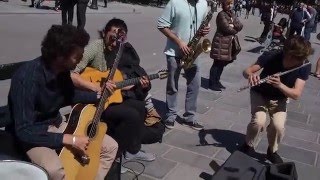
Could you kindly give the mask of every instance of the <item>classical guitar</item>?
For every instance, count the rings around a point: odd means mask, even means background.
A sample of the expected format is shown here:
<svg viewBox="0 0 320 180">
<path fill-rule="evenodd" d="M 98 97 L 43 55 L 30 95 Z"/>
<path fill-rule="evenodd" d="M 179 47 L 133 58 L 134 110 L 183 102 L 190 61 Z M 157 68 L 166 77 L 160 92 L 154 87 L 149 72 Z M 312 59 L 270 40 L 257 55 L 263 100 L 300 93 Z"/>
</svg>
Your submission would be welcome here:
<svg viewBox="0 0 320 180">
<path fill-rule="evenodd" d="M 72 134 L 78 136 L 86 136 L 90 138 L 90 142 L 86 151 L 82 152 L 75 148 L 71 146 L 64 146 L 61 151 L 59 155 L 65 172 L 65 180 L 94 180 L 97 174 L 99 166 L 100 159 L 100 155 L 102 142 L 107 130 L 107 125 L 100 121 L 101 114 L 104 110 L 106 105 L 109 100 L 109 92 L 105 87 L 102 92 L 100 101 L 97 104 L 79 105 L 74 106 L 68 119 L 68 124 L 63 134 Z M 117 39 L 120 43 L 118 51 L 111 70 L 109 74 L 105 76 L 107 80 L 113 80 L 115 74 L 117 74 L 116 70 L 120 60 L 124 47 L 125 32 L 122 34 L 118 35 Z"/>
<path fill-rule="evenodd" d="M 123 77 L 120 71 L 116 70 L 113 80 L 115 83 L 117 88 L 112 95 L 112 96 L 109 97 L 109 101 L 106 103 L 105 108 L 107 108 L 110 103 L 110 102 L 115 103 L 120 103 L 123 101 L 121 92 L 121 88 L 122 88 L 129 85 L 134 85 L 139 82 L 139 78 L 135 78 L 126 80 L 123 81 Z M 93 68 L 88 67 L 81 73 L 81 77 L 84 79 L 94 83 L 99 84 L 100 84 L 101 87 L 106 81 L 105 76 L 106 78 L 109 72 L 110 71 L 102 72 Z M 167 77 L 167 70 L 161 70 L 157 72 L 159 73 L 148 75 L 149 80 L 158 79 L 163 79 Z"/>
</svg>

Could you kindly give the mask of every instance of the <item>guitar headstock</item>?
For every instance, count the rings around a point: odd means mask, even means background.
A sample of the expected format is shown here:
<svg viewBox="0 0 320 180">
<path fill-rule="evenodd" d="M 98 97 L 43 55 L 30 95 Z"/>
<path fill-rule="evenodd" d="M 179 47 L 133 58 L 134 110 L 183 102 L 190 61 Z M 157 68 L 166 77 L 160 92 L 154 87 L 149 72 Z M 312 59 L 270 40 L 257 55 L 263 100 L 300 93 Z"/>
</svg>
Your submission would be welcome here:
<svg viewBox="0 0 320 180">
<path fill-rule="evenodd" d="M 159 71 L 158 72 L 157 74 L 159 75 L 159 79 L 162 79 L 167 78 L 168 74 L 168 70 L 167 69 L 163 69 Z"/>
</svg>

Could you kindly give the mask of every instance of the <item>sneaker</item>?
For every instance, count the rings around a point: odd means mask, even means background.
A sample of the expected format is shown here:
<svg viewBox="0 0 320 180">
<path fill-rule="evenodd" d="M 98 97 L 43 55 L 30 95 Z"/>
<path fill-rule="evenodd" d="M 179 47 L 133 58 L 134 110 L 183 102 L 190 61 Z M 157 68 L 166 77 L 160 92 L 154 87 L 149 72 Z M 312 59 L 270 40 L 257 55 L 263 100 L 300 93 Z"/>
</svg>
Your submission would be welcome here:
<svg viewBox="0 0 320 180">
<path fill-rule="evenodd" d="M 199 131 L 203 129 L 204 128 L 203 125 L 202 125 L 197 122 L 182 122 L 182 124 L 190 127 L 196 130 L 200 130 Z"/>
<path fill-rule="evenodd" d="M 124 153 L 126 154 L 124 155 L 126 160 L 133 160 L 133 159 L 145 161 L 154 161 L 156 158 L 155 154 L 151 153 L 147 153 L 143 151 L 140 150 L 138 153 L 134 154 L 132 154 L 128 152 Z"/>
<path fill-rule="evenodd" d="M 239 152 L 240 151 L 248 155 L 249 154 L 250 154 L 255 151 L 253 147 L 250 146 L 246 143 L 245 143 L 239 148 Z"/>
<path fill-rule="evenodd" d="M 267 156 L 266 157 L 271 163 L 276 164 L 283 163 L 283 161 L 281 157 L 277 152 L 277 151 L 273 153 L 272 153 L 270 149 L 268 148 L 267 152 Z"/>
<path fill-rule="evenodd" d="M 169 121 L 165 121 L 164 124 L 166 127 L 166 128 L 170 129 L 174 128 L 174 122 Z"/>
</svg>

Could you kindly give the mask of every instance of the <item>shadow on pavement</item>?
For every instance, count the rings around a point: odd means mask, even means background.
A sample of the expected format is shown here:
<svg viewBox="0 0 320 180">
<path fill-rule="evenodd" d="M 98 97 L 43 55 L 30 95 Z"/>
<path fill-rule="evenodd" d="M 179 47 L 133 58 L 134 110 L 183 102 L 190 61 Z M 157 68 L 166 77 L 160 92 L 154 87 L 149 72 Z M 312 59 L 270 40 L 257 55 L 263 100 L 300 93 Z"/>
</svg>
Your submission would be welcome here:
<svg viewBox="0 0 320 180">
<path fill-rule="evenodd" d="M 259 47 L 256 47 L 252 49 L 247 51 L 247 52 L 256 53 L 260 53 L 260 49 L 261 50 L 265 47 L 261 46 L 257 46 Z"/>
<path fill-rule="evenodd" d="M 200 130 L 198 134 L 200 143 L 198 146 L 212 146 L 225 148 L 231 154 L 240 148 L 243 143 L 244 145 L 245 139 L 245 135 L 238 132 L 233 131 L 229 130 L 213 129 Z M 265 154 L 260 153 L 256 152 L 253 152 L 249 154 L 248 155 L 256 159 L 261 163 L 266 163 L 265 160 Z M 215 143 L 209 144 L 206 140 L 205 138 L 208 134 L 212 136 L 212 138 L 218 143 Z"/>
<path fill-rule="evenodd" d="M 240 133 L 229 130 L 213 129 L 206 129 L 199 131 L 198 135 L 200 140 L 200 146 L 206 146 L 211 145 L 217 147 L 222 147 L 227 148 L 225 149 L 231 153 L 232 153 L 238 149 L 240 145 L 244 143 L 245 135 Z M 205 136 L 208 135 L 208 134 L 212 136 L 212 137 L 217 143 L 210 144 L 206 141 Z"/>
<path fill-rule="evenodd" d="M 201 87 L 205 89 L 209 89 L 209 79 L 202 77 L 201 78 Z"/>
<path fill-rule="evenodd" d="M 209 174 L 205 172 L 202 172 L 199 176 L 201 179 L 206 180 L 211 180 L 213 176 L 214 175 Z"/>
</svg>

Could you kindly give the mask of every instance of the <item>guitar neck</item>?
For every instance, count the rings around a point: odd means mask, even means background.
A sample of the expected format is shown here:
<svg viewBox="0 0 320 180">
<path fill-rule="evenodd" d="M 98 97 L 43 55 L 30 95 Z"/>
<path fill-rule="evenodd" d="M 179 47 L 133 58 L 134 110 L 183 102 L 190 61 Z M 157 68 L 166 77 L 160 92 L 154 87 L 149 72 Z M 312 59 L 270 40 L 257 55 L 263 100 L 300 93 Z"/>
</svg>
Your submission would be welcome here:
<svg viewBox="0 0 320 180">
<path fill-rule="evenodd" d="M 119 82 L 114 83 L 116 84 L 116 88 L 119 89 L 120 89 L 127 86 L 134 85 L 138 84 L 140 81 L 140 77 L 136 78 L 134 78 L 126 80 Z M 152 75 L 148 75 L 148 79 L 151 80 L 156 79 L 160 77 L 159 74 L 150 74 Z"/>
<path fill-rule="evenodd" d="M 107 78 L 107 82 L 109 80 L 112 80 L 114 76 L 116 70 L 120 61 L 120 59 L 122 55 L 124 47 L 124 43 L 120 42 L 119 49 L 118 51 L 112 67 L 112 68 L 109 73 Z"/>
</svg>

